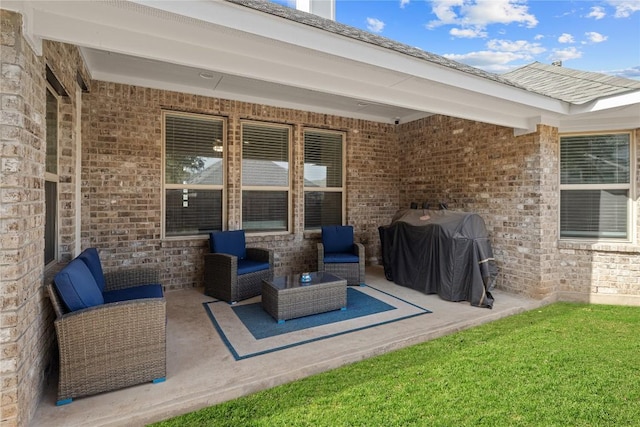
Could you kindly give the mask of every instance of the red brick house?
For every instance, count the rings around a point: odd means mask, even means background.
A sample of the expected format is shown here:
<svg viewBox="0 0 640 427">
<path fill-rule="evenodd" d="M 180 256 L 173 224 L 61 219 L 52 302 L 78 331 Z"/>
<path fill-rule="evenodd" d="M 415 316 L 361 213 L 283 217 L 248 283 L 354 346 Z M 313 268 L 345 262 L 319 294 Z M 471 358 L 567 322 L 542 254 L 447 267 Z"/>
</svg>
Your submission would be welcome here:
<svg viewBox="0 0 640 427">
<path fill-rule="evenodd" d="M 640 306 L 640 82 L 536 64 L 499 77 L 323 18 L 259 1 L 230 0 L 213 2 L 71 2 L 67 3 L 4 1 L 1 7 L 0 204 L 0 339 L 1 423 L 27 424 L 41 396 L 54 344 L 53 316 L 42 287 L 59 266 L 87 247 L 98 247 L 106 266 L 159 263 L 166 290 L 201 286 L 208 230 L 245 228 L 249 240 L 276 250 L 276 272 L 313 269 L 318 225 L 327 220 L 353 224 L 372 264 L 379 263 L 378 226 L 387 224 L 395 212 L 413 202 L 448 203 L 450 209 L 478 212 L 485 218 L 500 271 L 498 287 L 531 296 Z"/>
</svg>

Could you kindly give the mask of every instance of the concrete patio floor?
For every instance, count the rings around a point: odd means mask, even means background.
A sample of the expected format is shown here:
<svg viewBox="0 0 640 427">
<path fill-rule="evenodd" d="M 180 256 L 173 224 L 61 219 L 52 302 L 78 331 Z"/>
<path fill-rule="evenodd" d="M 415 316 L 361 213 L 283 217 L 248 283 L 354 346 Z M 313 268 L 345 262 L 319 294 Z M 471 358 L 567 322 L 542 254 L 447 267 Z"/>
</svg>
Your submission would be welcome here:
<svg viewBox="0 0 640 427">
<path fill-rule="evenodd" d="M 367 284 L 402 299 L 431 310 L 431 314 L 406 319 L 238 361 L 235 360 L 212 325 L 201 303 L 212 300 L 199 289 L 166 292 L 168 316 L 167 331 L 167 381 L 159 384 L 144 384 L 98 395 L 75 399 L 71 404 L 55 407 L 57 379 L 52 377 L 47 391 L 31 423 L 35 426 L 136 426 L 158 421 L 302 378 L 374 356 L 415 344 L 541 306 L 546 302 L 494 290 L 495 303 L 493 309 L 473 307 L 465 302 L 454 303 L 442 300 L 436 295 L 425 295 L 417 291 L 401 287 L 385 279 L 382 266 L 367 267 L 366 276 Z"/>
</svg>

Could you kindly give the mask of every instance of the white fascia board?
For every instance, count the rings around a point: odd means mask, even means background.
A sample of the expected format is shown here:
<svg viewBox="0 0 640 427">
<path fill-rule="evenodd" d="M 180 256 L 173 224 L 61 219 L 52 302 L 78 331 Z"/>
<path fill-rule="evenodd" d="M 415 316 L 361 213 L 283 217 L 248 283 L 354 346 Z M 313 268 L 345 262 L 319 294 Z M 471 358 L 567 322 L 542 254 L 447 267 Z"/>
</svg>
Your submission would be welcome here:
<svg viewBox="0 0 640 427">
<path fill-rule="evenodd" d="M 621 107 L 614 109 L 572 116 L 567 116 L 561 117 L 559 128 L 561 132 L 609 131 L 636 129 L 640 129 L 640 103 L 629 106 Z"/>
<path fill-rule="evenodd" d="M 323 72 L 292 72 L 291 64 L 260 62 L 258 68 L 254 56 L 247 56 L 244 52 L 216 51 L 207 51 L 205 47 L 182 42 L 174 39 L 162 39 L 157 36 L 125 29 L 114 31 L 112 27 L 64 16 L 38 11 L 39 29 L 50 39 L 78 44 L 80 40 L 83 46 L 138 56 L 143 58 L 156 59 L 203 69 L 214 69 L 220 72 L 261 79 L 275 83 L 286 84 L 302 88 L 411 109 L 428 112 L 434 107 L 434 102 L 429 100 L 428 93 L 422 94 L 404 92 L 392 87 L 374 86 L 375 82 L 360 81 L 332 76 L 330 80 Z M 466 104 L 462 98 L 459 102 L 445 99 L 437 99 L 437 113 L 510 127 L 527 128 L 527 118 L 519 117 L 504 109 L 500 111 L 488 110 L 482 106 Z"/>
<path fill-rule="evenodd" d="M 388 69 L 432 81 L 500 98 L 557 113 L 566 113 L 566 105 L 560 101 L 505 84 L 440 65 L 385 48 L 343 36 L 231 3 L 214 1 L 202 3 L 198 2 L 195 8 L 193 2 L 177 2 L 133 1 L 136 3 L 171 13 L 205 21 L 263 37 L 321 52 L 331 55 Z"/>
<path fill-rule="evenodd" d="M 640 125 L 638 117 L 618 117 L 614 118 L 594 118 L 578 120 L 573 118 L 563 119 L 561 120 L 558 128 L 559 132 L 564 133 L 594 132 L 628 130 L 640 128 Z"/>
<path fill-rule="evenodd" d="M 636 91 L 623 94 L 606 97 L 601 98 L 589 103 L 581 105 L 572 105 L 570 109 L 569 114 L 573 115 L 591 112 L 596 112 L 621 107 L 637 104 L 640 104 L 640 90 L 636 90 Z"/>
</svg>

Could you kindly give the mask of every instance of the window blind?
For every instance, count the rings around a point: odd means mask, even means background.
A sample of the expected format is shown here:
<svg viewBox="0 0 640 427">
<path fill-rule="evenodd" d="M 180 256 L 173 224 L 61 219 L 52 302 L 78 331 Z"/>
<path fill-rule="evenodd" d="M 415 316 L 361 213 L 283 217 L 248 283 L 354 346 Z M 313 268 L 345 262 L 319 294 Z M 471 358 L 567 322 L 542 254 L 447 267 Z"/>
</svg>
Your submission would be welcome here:
<svg viewBox="0 0 640 427">
<path fill-rule="evenodd" d="M 629 205 L 631 186 L 630 134 L 613 134 L 561 136 L 560 159 L 561 182 L 560 189 L 560 236 L 566 238 L 594 238 L 627 239 L 629 230 Z"/>
<path fill-rule="evenodd" d="M 285 231 L 289 229 L 290 187 L 289 160 L 290 130 L 288 126 L 273 125 L 256 123 L 242 123 L 242 228 L 248 231 L 259 231 L 264 232 Z"/>
<path fill-rule="evenodd" d="M 270 186 L 289 187 L 289 129 L 285 127 L 277 127 L 265 125 L 244 124 L 242 130 L 242 183 L 246 186 Z"/>
<path fill-rule="evenodd" d="M 628 134 L 614 134 L 610 135 L 587 135 L 567 137 L 562 137 L 561 148 L 561 184 L 602 184 L 629 183 L 630 169 L 630 147 Z"/>
<path fill-rule="evenodd" d="M 223 121 L 219 119 L 198 116 L 166 115 L 165 120 L 165 179 L 167 184 L 180 184 L 223 185 Z"/>
<path fill-rule="evenodd" d="M 343 187 L 343 162 L 342 135 L 333 133 L 307 131 L 304 135 L 304 171 L 305 187 Z"/>
<path fill-rule="evenodd" d="M 165 198 L 164 203 L 165 235 L 169 237 L 204 234 L 216 230 L 222 230 L 223 224 L 224 143 L 224 122 L 222 118 L 192 114 L 164 113 L 165 154 Z"/>
<path fill-rule="evenodd" d="M 324 225 L 341 225 L 344 217 L 343 195 L 344 187 L 344 178 L 343 174 L 344 166 L 343 154 L 344 150 L 344 137 L 343 133 L 310 130 L 306 130 L 304 134 L 304 176 L 305 198 L 304 225 L 306 229 L 317 229 Z"/>
</svg>

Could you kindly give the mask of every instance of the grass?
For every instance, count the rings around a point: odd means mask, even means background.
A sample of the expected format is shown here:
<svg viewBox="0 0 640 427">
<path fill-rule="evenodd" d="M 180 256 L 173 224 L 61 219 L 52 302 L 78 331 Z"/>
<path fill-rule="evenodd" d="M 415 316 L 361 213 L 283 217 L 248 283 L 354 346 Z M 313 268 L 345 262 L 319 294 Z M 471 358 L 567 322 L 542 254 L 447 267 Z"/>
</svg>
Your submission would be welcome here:
<svg viewBox="0 0 640 427">
<path fill-rule="evenodd" d="M 612 306 L 558 303 L 546 307 L 517 315 L 394 352 L 158 423 L 153 426 L 332 426 L 640 426 L 640 308 Z"/>
</svg>

